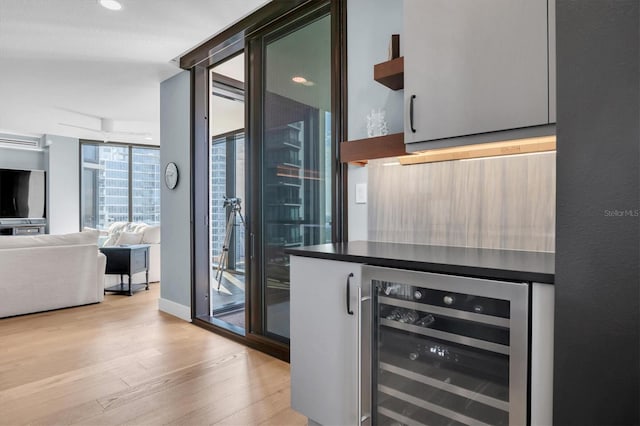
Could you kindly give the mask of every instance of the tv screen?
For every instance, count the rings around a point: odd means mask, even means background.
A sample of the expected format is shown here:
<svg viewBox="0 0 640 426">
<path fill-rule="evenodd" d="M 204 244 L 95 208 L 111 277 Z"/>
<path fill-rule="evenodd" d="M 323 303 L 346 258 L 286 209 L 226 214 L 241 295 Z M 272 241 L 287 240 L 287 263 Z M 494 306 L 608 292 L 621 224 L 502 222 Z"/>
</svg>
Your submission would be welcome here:
<svg viewBox="0 0 640 426">
<path fill-rule="evenodd" d="M 22 170 L 0 169 L 0 219 L 13 218 L 45 218 L 46 213 L 45 210 L 46 199 L 45 194 L 45 172 L 37 170 Z"/>
</svg>

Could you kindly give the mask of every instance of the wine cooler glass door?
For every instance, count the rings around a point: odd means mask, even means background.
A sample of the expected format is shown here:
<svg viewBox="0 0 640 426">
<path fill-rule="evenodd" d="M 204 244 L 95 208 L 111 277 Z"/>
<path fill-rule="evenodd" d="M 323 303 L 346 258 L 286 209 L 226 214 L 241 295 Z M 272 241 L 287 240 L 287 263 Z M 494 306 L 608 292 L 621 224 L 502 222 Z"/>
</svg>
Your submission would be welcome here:
<svg viewBox="0 0 640 426">
<path fill-rule="evenodd" d="M 447 275 L 406 271 L 375 267 L 364 267 L 362 284 L 371 286 L 371 368 L 372 408 L 371 412 L 373 424 L 384 425 L 428 425 L 435 424 L 452 425 L 467 424 L 494 425 L 527 424 L 527 343 L 528 285 L 524 283 L 503 282 Z"/>
</svg>

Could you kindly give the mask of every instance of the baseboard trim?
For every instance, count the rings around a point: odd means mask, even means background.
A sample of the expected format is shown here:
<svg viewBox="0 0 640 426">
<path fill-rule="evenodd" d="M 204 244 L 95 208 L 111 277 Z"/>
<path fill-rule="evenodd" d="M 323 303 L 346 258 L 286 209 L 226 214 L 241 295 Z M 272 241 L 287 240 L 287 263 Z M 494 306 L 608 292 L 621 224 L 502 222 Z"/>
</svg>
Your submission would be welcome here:
<svg viewBox="0 0 640 426">
<path fill-rule="evenodd" d="M 188 322 L 192 322 L 191 315 L 191 307 L 183 305 L 167 299 L 160 298 L 158 301 L 158 309 L 161 311 L 171 315 Z"/>
</svg>

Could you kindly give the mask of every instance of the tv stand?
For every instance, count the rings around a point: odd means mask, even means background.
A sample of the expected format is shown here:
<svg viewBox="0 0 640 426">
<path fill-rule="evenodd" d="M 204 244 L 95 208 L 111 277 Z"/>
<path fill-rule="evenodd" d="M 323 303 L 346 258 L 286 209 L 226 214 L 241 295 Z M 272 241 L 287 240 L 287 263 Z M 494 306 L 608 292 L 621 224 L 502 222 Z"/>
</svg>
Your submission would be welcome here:
<svg viewBox="0 0 640 426">
<path fill-rule="evenodd" d="M 45 234 L 46 219 L 0 219 L 0 235 L 13 235 L 17 236 L 24 235 L 32 235 Z"/>
</svg>

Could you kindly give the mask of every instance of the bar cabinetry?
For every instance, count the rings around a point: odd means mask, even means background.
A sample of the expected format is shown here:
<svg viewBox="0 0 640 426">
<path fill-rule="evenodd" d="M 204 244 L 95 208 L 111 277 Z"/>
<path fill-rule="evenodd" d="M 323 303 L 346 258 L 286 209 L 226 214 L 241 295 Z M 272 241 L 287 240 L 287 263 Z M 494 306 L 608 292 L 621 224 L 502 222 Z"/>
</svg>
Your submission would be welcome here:
<svg viewBox="0 0 640 426">
<path fill-rule="evenodd" d="M 527 281 L 511 281 L 418 271 L 291 255 L 291 371 L 292 407 L 319 424 L 378 425 L 529 425 L 550 424 L 553 360 L 553 286 Z"/>
</svg>

